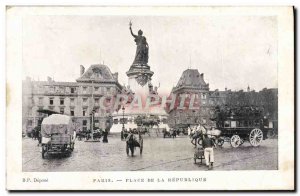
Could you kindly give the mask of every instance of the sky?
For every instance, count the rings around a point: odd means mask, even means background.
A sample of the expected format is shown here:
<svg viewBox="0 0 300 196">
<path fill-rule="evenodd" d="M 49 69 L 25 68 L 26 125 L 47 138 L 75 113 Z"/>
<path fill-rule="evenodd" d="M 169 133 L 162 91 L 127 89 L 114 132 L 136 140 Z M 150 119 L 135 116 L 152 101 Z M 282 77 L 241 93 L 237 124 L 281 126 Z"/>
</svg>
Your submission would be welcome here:
<svg viewBox="0 0 300 196">
<path fill-rule="evenodd" d="M 133 22 L 132 29 L 136 35 L 139 28 L 143 31 L 149 45 L 149 64 L 154 74 L 151 81 L 155 85 L 160 84 L 159 92 L 170 92 L 172 87 L 176 85 L 183 71 L 189 68 L 198 69 L 200 73 L 204 73 L 204 80 L 210 84 L 210 90 L 220 89 L 245 90 L 249 84 L 251 89 L 258 90 L 265 88 L 277 88 L 277 18 L 272 16 L 239 16 L 235 15 L 221 16 L 102 16 L 79 16 L 46 15 L 42 16 L 26 16 L 23 20 L 23 62 L 23 80 L 27 75 L 35 80 L 46 80 L 47 76 L 53 77 L 55 81 L 63 81 L 74 82 L 80 76 L 80 64 L 87 68 L 92 64 L 103 63 L 109 67 L 112 73 L 119 72 L 119 84 L 128 84 L 126 73 L 129 69 L 134 59 L 136 47 L 134 40 L 129 31 L 129 20 Z"/>
</svg>

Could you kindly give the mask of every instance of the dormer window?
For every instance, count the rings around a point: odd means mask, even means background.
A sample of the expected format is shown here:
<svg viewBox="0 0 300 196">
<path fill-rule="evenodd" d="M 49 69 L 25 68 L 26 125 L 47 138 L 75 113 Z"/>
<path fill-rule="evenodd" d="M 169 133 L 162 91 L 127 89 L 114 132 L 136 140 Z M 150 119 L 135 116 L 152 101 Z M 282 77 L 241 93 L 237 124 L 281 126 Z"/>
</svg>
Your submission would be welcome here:
<svg viewBox="0 0 300 196">
<path fill-rule="evenodd" d="M 83 93 L 86 93 L 87 89 L 87 87 L 83 87 Z"/>
</svg>

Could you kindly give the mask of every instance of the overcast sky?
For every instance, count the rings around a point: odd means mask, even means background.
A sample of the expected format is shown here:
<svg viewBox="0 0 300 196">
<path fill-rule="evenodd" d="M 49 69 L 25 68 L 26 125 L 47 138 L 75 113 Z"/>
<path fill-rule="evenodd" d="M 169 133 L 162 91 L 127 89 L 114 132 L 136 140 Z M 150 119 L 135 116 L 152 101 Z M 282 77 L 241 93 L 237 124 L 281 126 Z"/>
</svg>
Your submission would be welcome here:
<svg viewBox="0 0 300 196">
<path fill-rule="evenodd" d="M 183 71 L 190 67 L 204 74 L 205 81 L 209 83 L 211 90 L 217 89 L 222 90 L 226 87 L 233 90 L 246 89 L 249 84 L 252 89 L 259 90 L 265 87 L 272 88 L 277 88 L 277 22 L 276 17 L 250 16 L 151 16 L 30 16 L 23 19 L 23 79 L 27 76 L 34 77 L 35 80 L 46 80 L 47 76 L 54 77 L 55 81 L 65 81 L 74 82 L 79 76 L 81 63 L 87 69 L 90 65 L 104 62 L 112 72 L 119 72 L 119 82 L 126 85 L 128 81 L 126 74 L 134 59 L 136 47 L 134 40 L 130 33 L 128 23 L 131 18 L 133 31 L 137 34 L 138 29 L 142 29 L 149 45 L 149 65 L 154 73 L 152 80 L 154 85 L 160 84 L 159 92 L 169 92 L 177 83 Z"/>
</svg>

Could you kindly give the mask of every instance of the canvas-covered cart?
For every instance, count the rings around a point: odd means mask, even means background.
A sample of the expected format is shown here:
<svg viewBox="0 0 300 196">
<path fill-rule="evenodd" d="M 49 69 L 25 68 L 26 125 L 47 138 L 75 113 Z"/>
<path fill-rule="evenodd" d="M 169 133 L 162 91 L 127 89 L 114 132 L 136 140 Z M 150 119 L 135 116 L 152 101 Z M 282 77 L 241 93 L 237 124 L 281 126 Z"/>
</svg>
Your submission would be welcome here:
<svg viewBox="0 0 300 196">
<path fill-rule="evenodd" d="M 66 115 L 56 114 L 52 114 L 52 115 L 48 117 L 43 119 L 43 121 L 41 125 L 42 145 L 42 158 L 44 158 L 46 153 L 49 154 L 53 154 L 57 153 L 62 154 L 69 154 L 73 151 L 75 142 L 76 134 L 71 117 L 70 117 Z"/>
</svg>

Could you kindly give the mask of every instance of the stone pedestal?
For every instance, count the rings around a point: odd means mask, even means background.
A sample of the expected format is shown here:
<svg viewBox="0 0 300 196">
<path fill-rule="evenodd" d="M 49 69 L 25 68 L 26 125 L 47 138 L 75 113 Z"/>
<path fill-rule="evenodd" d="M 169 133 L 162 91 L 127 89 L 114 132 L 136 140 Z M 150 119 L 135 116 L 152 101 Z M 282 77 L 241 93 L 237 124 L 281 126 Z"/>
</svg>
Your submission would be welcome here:
<svg viewBox="0 0 300 196">
<path fill-rule="evenodd" d="M 130 87 L 131 90 L 135 93 L 142 95 L 147 95 L 149 94 L 149 90 L 148 85 L 150 80 L 151 82 L 151 78 L 154 73 L 150 70 L 150 66 L 146 65 L 133 64 L 130 68 L 130 70 L 126 72 L 126 73 L 128 77 L 128 83 Z"/>
</svg>

